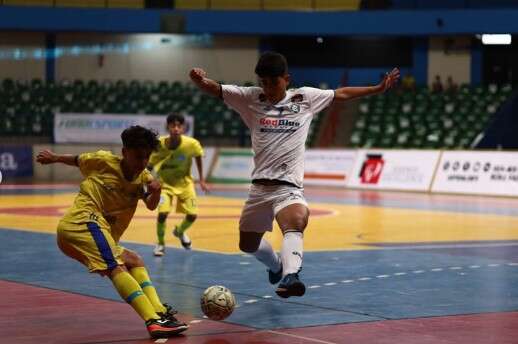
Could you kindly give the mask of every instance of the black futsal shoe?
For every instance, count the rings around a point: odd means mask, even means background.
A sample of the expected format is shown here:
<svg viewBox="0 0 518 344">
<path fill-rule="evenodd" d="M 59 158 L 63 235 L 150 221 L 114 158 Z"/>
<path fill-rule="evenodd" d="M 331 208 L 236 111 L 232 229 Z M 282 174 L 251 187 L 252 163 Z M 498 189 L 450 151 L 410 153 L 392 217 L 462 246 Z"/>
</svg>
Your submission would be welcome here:
<svg viewBox="0 0 518 344">
<path fill-rule="evenodd" d="M 293 296 L 303 296 L 305 293 L 305 285 L 300 281 L 297 273 L 292 273 L 285 276 L 282 280 L 278 286 L 276 290 L 277 295 L 283 298 L 287 298 Z"/>
</svg>

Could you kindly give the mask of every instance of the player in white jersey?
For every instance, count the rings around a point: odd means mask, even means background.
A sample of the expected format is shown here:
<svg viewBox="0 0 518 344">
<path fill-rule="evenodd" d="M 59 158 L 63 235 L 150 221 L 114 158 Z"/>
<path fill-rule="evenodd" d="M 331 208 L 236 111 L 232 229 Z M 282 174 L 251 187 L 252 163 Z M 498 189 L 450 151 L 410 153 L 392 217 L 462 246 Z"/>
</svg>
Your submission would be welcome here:
<svg viewBox="0 0 518 344">
<path fill-rule="evenodd" d="M 241 87 L 230 85 L 222 85 L 208 78 L 206 72 L 198 67 L 190 70 L 190 79 L 204 92 L 220 98 L 229 106 L 238 112 L 251 132 L 252 148 L 254 152 L 254 167 L 249 195 L 241 215 L 239 227 L 240 233 L 239 247 L 244 252 L 252 254 L 268 267 L 270 283 L 275 284 L 280 282 L 275 292 L 281 297 L 302 296 L 305 292 L 305 286 L 300 280 L 298 274 L 302 266 L 303 248 L 303 233 L 308 222 L 309 212 L 303 193 L 304 156 L 305 144 L 312 117 L 335 101 L 343 101 L 384 92 L 395 84 L 400 76 L 397 67 L 387 74 L 378 85 L 369 87 L 344 87 L 333 90 L 324 90 L 307 87 L 287 90 L 290 80 L 286 59 L 283 55 L 268 51 L 260 57 L 255 69 L 261 87 Z M 266 231 L 271 231 L 274 218 L 284 234 L 280 257 L 275 253 L 269 243 L 262 237 Z"/>
</svg>

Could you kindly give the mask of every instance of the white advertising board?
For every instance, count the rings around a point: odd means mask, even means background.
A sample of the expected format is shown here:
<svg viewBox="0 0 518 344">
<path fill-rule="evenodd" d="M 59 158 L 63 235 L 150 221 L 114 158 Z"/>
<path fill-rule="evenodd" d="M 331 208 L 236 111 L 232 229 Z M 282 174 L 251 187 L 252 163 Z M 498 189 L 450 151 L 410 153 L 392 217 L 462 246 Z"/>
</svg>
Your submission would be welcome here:
<svg viewBox="0 0 518 344">
<path fill-rule="evenodd" d="M 304 185 L 340 186 L 345 187 L 346 183 L 350 176 L 356 156 L 356 150 L 335 150 L 311 149 L 306 151 L 305 156 L 305 162 Z"/>
<path fill-rule="evenodd" d="M 384 190 L 428 191 L 430 187 L 435 169 L 439 159 L 440 151 L 414 150 L 357 150 L 357 156 L 351 176 L 347 185 L 348 187 Z"/>
<path fill-rule="evenodd" d="M 475 151 L 444 151 L 442 155 L 432 188 L 432 192 L 477 194 L 486 195 L 514 196 L 518 196 L 518 152 L 497 152 Z"/>
<path fill-rule="evenodd" d="M 254 164 L 253 161 L 253 152 L 249 149 L 220 149 L 218 153 L 217 159 L 210 177 L 208 181 L 215 183 L 250 183 Z"/>
<path fill-rule="evenodd" d="M 134 125 L 139 125 L 156 130 L 161 135 L 168 135 L 166 128 L 166 115 L 145 115 L 123 114 L 99 114 L 69 113 L 62 114 L 57 112 L 54 116 L 54 138 L 56 143 L 121 143 L 120 135 L 123 130 L 128 127 Z M 186 129 L 185 134 L 189 136 L 193 136 L 194 122 L 192 116 L 185 116 L 186 122 Z"/>
</svg>

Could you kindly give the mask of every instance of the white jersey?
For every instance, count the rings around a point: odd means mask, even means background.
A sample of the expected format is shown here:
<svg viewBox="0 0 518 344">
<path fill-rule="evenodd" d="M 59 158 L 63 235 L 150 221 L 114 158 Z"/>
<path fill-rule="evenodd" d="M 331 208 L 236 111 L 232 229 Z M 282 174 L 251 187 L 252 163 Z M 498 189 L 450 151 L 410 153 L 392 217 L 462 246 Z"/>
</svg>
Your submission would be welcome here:
<svg viewBox="0 0 518 344">
<path fill-rule="evenodd" d="M 307 87 L 287 90 L 285 98 L 273 106 L 267 101 L 262 89 L 258 87 L 240 87 L 232 85 L 222 85 L 222 96 L 225 103 L 239 113 L 241 117 L 250 130 L 251 134 L 252 147 L 254 154 L 254 168 L 251 179 L 275 179 L 289 182 L 299 187 L 303 186 L 305 143 L 313 116 L 328 106 L 334 98 L 334 91 Z"/>
</svg>

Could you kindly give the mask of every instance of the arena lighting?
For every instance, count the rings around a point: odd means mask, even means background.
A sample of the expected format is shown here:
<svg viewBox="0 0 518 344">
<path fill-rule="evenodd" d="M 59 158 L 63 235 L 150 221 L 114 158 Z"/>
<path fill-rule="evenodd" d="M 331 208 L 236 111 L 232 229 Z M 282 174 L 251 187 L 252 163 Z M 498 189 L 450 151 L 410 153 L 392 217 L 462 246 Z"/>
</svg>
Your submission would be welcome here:
<svg viewBox="0 0 518 344">
<path fill-rule="evenodd" d="M 512 36 L 509 34 L 483 34 L 481 38 L 482 39 L 482 43 L 486 45 L 507 45 L 511 44 L 512 40 Z"/>
</svg>

